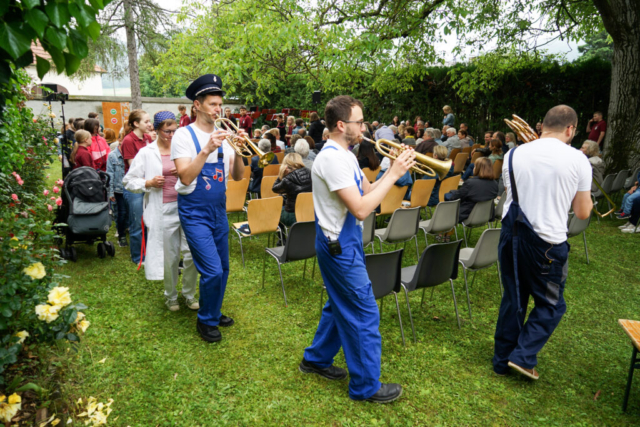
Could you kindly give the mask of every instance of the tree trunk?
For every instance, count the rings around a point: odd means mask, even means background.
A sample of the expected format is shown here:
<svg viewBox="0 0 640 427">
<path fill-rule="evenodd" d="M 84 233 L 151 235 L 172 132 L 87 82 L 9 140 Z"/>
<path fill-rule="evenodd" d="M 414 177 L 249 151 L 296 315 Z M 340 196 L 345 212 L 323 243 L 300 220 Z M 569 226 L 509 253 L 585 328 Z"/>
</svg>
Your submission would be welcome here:
<svg viewBox="0 0 640 427">
<path fill-rule="evenodd" d="M 616 172 L 622 169 L 633 167 L 640 162 L 640 3 L 635 0 L 593 0 L 601 15 L 606 29 L 613 39 L 613 52 L 611 90 L 608 110 L 607 131 L 605 135 L 605 157 L 608 172 Z"/>
<path fill-rule="evenodd" d="M 132 7 L 132 0 L 124 0 L 124 16 L 126 33 L 130 80 L 132 103 L 132 109 L 141 109 L 142 107 L 140 83 L 137 53 L 137 48 Z"/>
</svg>

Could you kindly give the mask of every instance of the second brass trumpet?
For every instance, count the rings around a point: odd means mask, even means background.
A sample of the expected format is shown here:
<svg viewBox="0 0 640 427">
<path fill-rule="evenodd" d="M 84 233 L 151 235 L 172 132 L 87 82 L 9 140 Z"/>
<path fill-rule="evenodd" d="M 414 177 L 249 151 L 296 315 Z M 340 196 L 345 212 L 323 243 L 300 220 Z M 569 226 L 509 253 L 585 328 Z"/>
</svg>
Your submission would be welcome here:
<svg viewBox="0 0 640 427">
<path fill-rule="evenodd" d="M 226 138 L 228 142 L 237 154 L 242 157 L 249 158 L 255 156 L 259 156 L 258 167 L 263 168 L 270 164 L 275 155 L 273 152 L 269 152 L 265 153 L 260 150 L 258 146 L 247 137 L 243 137 L 239 136 L 239 128 L 230 120 L 223 117 L 215 120 L 214 124 L 216 128 L 220 128 L 224 127 L 232 132 L 234 135 Z M 241 144 L 237 144 L 236 140 L 242 140 Z"/>
</svg>

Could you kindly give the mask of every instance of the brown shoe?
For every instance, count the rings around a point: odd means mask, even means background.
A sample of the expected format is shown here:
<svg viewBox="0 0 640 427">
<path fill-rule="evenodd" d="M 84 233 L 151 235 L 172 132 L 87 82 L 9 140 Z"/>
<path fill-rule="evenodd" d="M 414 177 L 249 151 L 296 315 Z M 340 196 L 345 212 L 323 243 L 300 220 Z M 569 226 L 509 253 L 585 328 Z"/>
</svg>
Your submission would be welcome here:
<svg viewBox="0 0 640 427">
<path fill-rule="evenodd" d="M 509 361 L 507 365 L 521 374 L 533 380 L 538 380 L 539 376 L 538 372 L 534 369 L 530 369 L 524 368 L 510 361 Z"/>
</svg>

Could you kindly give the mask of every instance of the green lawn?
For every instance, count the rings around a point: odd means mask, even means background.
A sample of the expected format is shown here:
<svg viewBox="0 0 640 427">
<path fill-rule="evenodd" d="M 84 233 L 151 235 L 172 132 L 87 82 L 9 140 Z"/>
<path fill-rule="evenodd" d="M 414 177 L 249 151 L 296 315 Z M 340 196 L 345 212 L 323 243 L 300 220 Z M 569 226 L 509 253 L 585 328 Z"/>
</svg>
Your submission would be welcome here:
<svg viewBox="0 0 640 427">
<path fill-rule="evenodd" d="M 420 293 L 410 296 L 419 341 L 403 347 L 392 297 L 386 299 L 381 320 L 382 348 L 382 381 L 402 383 L 404 396 L 390 406 L 351 401 L 347 395 L 348 382 L 330 382 L 300 373 L 297 368 L 305 347 L 311 343 L 319 317 L 320 276 L 310 279 L 311 263 L 304 281 L 301 262 L 283 267 L 289 307 L 284 306 L 276 264 L 268 259 L 266 287 L 261 287 L 262 256 L 266 237 L 245 242 L 246 268 L 242 268 L 237 238 L 230 242 L 231 273 L 222 312 L 236 319 L 236 325 L 223 331 L 223 341 L 212 345 L 201 340 L 195 330 L 196 313 L 184 308 L 173 314 L 164 307 L 161 282 L 148 282 L 129 260 L 128 249 L 117 248 L 116 258 L 97 259 L 95 247 L 79 246 L 77 263 L 69 263 L 60 271 L 70 276 L 66 282 L 74 297 L 88 305 L 87 316 L 92 323 L 81 345 L 77 360 L 71 364 L 63 389 L 70 399 L 93 396 L 102 401 L 113 398 L 112 426 L 208 426 L 224 424 L 315 425 L 626 425 L 640 422 L 640 387 L 636 381 L 627 415 L 620 411 L 632 347 L 616 321 L 620 318 L 640 318 L 640 275 L 637 265 L 639 235 L 623 235 L 614 227 L 620 223 L 607 219 L 599 224 L 594 220 L 587 233 L 591 264 L 586 265 L 581 237 L 571 239 L 570 271 L 565 294 L 568 310 L 556 332 L 539 356 L 540 381 L 532 382 L 513 374 L 503 378 L 492 374 L 493 337 L 500 299 L 495 268 L 479 272 L 471 292 L 473 323 L 469 322 L 462 277 L 455 282 L 463 329 L 457 327 L 449 286 L 437 287 L 433 302 L 420 308 Z M 411 335 L 406 306 L 400 306 L 408 339 Z M 407 250 L 403 265 L 415 264 L 415 251 Z M 346 366 L 341 353 L 335 364 Z M 480 233 L 476 230 L 471 240 L 474 245 Z"/>
</svg>

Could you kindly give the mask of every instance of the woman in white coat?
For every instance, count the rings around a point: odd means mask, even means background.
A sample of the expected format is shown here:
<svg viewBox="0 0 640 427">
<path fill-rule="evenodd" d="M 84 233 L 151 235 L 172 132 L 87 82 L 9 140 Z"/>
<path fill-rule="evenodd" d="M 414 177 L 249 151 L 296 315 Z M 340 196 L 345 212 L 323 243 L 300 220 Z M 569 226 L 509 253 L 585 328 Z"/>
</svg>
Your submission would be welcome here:
<svg viewBox="0 0 640 427">
<path fill-rule="evenodd" d="M 154 114 L 154 126 L 158 135 L 157 140 L 140 150 L 135 157 L 123 181 L 127 190 L 136 193 L 145 192 L 143 218 L 149 234 L 146 246 L 145 273 L 147 280 L 164 280 L 164 294 L 169 311 L 179 311 L 177 286 L 179 274 L 179 264 L 181 252 L 184 258 L 183 283 L 182 294 L 185 299 L 187 307 L 193 310 L 199 310 L 199 303 L 195 296 L 197 285 L 197 272 L 179 220 L 177 202 L 177 193 L 175 189 L 177 174 L 174 164 L 170 159 L 171 142 L 177 126 L 174 114 L 168 111 L 162 111 Z"/>
</svg>

